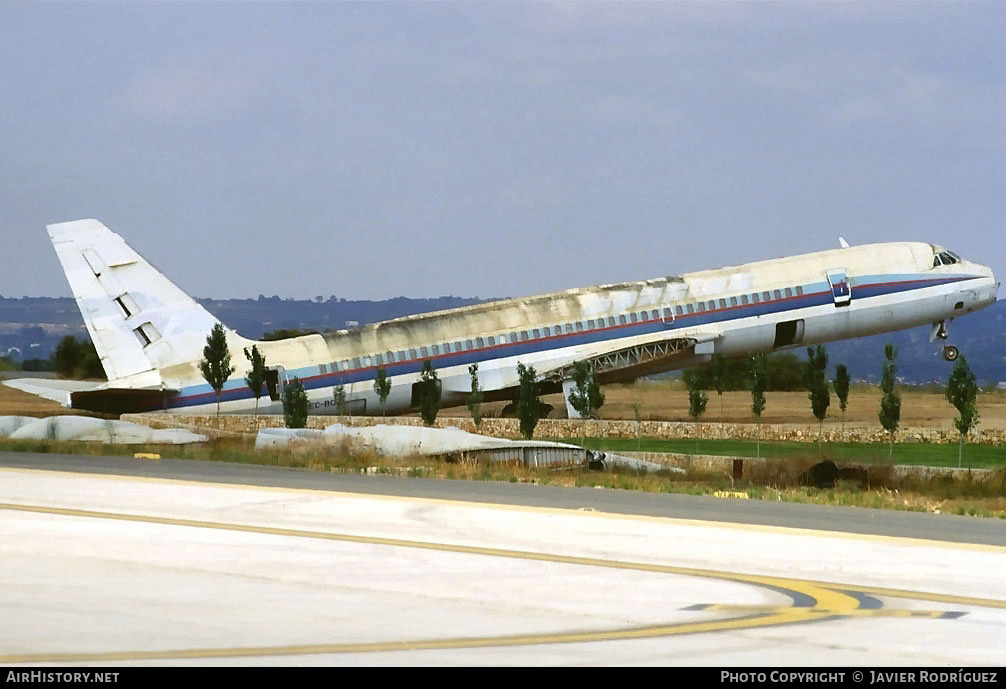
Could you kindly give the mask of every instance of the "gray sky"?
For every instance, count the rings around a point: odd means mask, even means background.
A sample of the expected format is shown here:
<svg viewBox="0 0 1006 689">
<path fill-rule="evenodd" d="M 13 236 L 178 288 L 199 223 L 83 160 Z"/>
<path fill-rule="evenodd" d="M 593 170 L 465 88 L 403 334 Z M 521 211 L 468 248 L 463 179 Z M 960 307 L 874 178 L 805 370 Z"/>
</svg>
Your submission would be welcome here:
<svg viewBox="0 0 1006 689">
<path fill-rule="evenodd" d="M 640 279 L 837 246 L 839 234 L 853 243 L 914 239 L 941 243 L 1006 273 L 1006 49 L 1006 3 L 719 4 L 715 3 L 167 3 L 4 3 L 0 5 L 0 227 L 4 241 L 0 295 L 70 295 L 43 225 L 83 217 L 99 218 L 192 295 L 221 298 L 279 294 L 285 297 L 514 296 L 620 280 Z"/>
</svg>

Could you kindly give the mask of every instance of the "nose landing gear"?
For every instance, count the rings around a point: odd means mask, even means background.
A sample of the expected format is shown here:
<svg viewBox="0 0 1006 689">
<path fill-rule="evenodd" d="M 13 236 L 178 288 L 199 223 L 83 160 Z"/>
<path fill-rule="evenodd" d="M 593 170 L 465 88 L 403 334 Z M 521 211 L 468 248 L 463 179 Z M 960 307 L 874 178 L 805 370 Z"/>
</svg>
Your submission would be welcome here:
<svg viewBox="0 0 1006 689">
<path fill-rule="evenodd" d="M 930 336 L 930 343 L 937 339 L 947 341 L 948 335 L 946 321 L 940 321 L 934 324 Z M 955 362 L 959 356 L 959 351 L 957 347 L 949 344 L 944 344 L 942 348 L 942 355 L 945 360 L 949 362 Z"/>
</svg>

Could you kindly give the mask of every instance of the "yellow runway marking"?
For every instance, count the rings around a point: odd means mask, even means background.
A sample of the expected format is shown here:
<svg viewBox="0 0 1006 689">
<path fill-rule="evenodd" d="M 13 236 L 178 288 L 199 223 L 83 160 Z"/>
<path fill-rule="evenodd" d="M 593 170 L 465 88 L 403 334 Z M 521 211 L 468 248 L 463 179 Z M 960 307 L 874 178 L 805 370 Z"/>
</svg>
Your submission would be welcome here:
<svg viewBox="0 0 1006 689">
<path fill-rule="evenodd" d="M 145 650 L 99 653 L 59 653 L 0 655 L 0 663 L 85 662 L 333 654 L 499 647 L 639 639 L 721 631 L 732 631 L 806 622 L 849 616 L 902 616 L 935 617 L 946 613 L 930 611 L 864 610 L 856 597 L 844 592 L 852 587 L 845 585 L 663 565 L 482 547 L 230 523 L 40 506 L 0 503 L 0 509 L 40 514 L 134 522 L 346 542 L 548 562 L 709 578 L 761 586 L 789 595 L 795 602 L 806 599 L 811 604 L 780 607 L 709 606 L 709 610 L 742 615 L 728 619 L 629 628 L 487 637 L 470 637 L 379 642 L 189 649 Z M 911 598 L 936 599 L 933 594 L 855 587 L 858 591 Z M 1006 608 L 1006 602 L 941 595 L 938 600 Z"/>
</svg>

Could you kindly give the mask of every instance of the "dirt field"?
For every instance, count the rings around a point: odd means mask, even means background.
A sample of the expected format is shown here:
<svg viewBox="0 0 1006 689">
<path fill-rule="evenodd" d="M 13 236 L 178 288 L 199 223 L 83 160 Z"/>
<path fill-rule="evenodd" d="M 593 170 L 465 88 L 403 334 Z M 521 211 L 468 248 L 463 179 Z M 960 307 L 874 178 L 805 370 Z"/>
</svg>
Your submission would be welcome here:
<svg viewBox="0 0 1006 689">
<path fill-rule="evenodd" d="M 639 382 L 635 384 L 606 386 L 603 390 L 607 398 L 599 416 L 605 419 L 635 419 L 632 403 L 639 403 L 642 420 L 688 421 L 688 394 L 679 384 Z M 901 425 L 949 427 L 956 413 L 941 392 L 909 388 L 902 388 Z M 806 392 L 768 392 L 767 405 L 762 420 L 767 424 L 815 423 Z M 72 413 L 58 404 L 0 384 L 0 415 L 18 415 L 39 417 Z M 855 386 L 850 394 L 845 422 L 850 426 L 876 426 L 881 393 L 875 386 Z M 1006 430 L 1006 392 L 979 394 L 978 403 L 982 428 Z M 722 395 L 724 422 L 752 423 L 749 392 L 727 392 Z M 709 401 L 703 421 L 717 423 L 720 419 L 720 398 L 713 392 L 708 392 Z M 560 394 L 544 396 L 543 400 L 555 407 L 552 417 L 565 417 L 565 406 Z M 839 424 L 842 418 L 837 399 L 833 394 L 826 424 Z M 498 416 L 504 404 L 484 404 L 486 416 Z M 445 416 L 467 416 L 469 412 L 463 407 L 442 410 Z"/>
<path fill-rule="evenodd" d="M 642 420 L 665 421 L 688 421 L 688 393 L 676 382 L 639 382 L 629 385 L 604 386 L 605 402 L 599 417 L 606 419 L 635 419 L 633 403 L 638 403 Z M 902 388 L 901 426 L 924 426 L 949 427 L 957 412 L 946 400 L 942 391 L 913 388 Z M 816 423 L 806 392 L 767 392 L 767 404 L 761 420 L 767 424 Z M 881 393 L 877 386 L 854 386 L 850 393 L 845 421 L 850 426 L 877 426 Z M 978 403 L 982 428 L 1006 430 L 1006 392 L 979 394 Z M 750 410 L 751 401 L 750 392 L 726 392 L 722 396 L 724 422 L 748 423 L 755 422 Z M 709 402 L 702 421 L 717 423 L 720 419 L 720 397 L 713 391 L 707 391 Z M 556 408 L 551 417 L 565 417 L 565 405 L 560 394 L 544 396 L 542 400 Z M 836 398 L 833 393 L 825 424 L 840 424 L 843 418 Z M 503 404 L 486 405 L 490 415 L 498 415 Z M 454 415 L 468 415 L 463 407 L 444 412 Z"/>
</svg>

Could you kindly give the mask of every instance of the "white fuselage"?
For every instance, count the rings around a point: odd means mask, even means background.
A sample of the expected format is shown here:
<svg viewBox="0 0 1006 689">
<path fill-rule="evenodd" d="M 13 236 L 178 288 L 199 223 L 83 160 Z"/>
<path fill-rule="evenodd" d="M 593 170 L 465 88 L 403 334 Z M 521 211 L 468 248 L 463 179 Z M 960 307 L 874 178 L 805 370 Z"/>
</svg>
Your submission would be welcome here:
<svg viewBox="0 0 1006 689">
<path fill-rule="evenodd" d="M 242 350 L 254 344 L 278 370 L 279 384 L 296 376 L 305 384 L 313 414 L 337 414 L 332 390 L 342 384 L 350 413 L 382 413 L 373 384 L 378 368 L 384 368 L 393 385 L 384 410 L 393 413 L 414 409 L 413 390 L 423 363 L 429 359 L 440 377 L 444 406 L 463 403 L 470 388 L 469 365 L 477 362 L 480 387 L 501 397 L 518 385 L 517 362 L 534 367 L 541 379 L 574 363 L 630 348 L 672 341 L 686 344 L 684 351 L 657 364 L 660 371 L 696 364 L 714 354 L 737 356 L 905 329 L 950 319 L 994 303 L 998 286 L 990 268 L 960 259 L 946 266 L 934 258 L 945 250 L 922 243 L 894 243 L 853 247 L 641 282 L 609 285 L 491 303 L 377 323 L 357 329 L 274 342 L 254 342 L 232 335 L 234 355 L 239 371 L 223 390 L 221 411 L 246 412 L 256 403 L 244 381 Z M 165 385 L 179 390 L 169 409 L 193 414 L 215 409 L 216 396 L 203 379 L 190 373 L 183 381 L 164 376 Z M 259 412 L 282 413 L 278 389 L 260 401 Z M 628 367 L 624 375 L 631 378 L 639 369 Z"/>
</svg>

